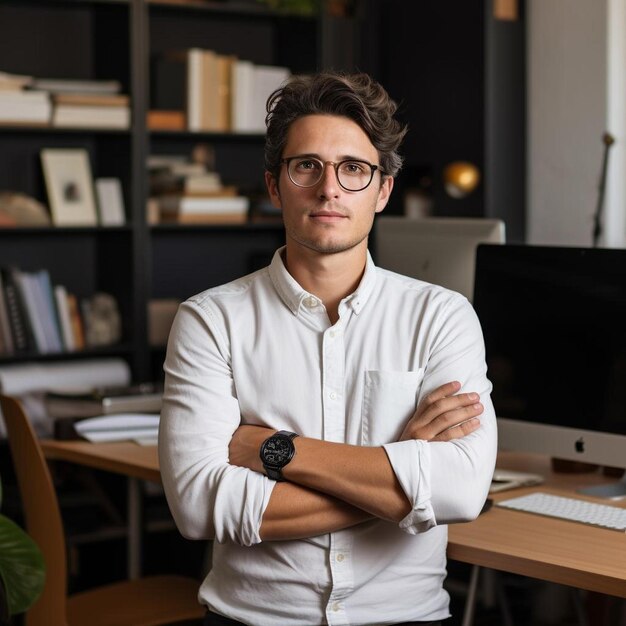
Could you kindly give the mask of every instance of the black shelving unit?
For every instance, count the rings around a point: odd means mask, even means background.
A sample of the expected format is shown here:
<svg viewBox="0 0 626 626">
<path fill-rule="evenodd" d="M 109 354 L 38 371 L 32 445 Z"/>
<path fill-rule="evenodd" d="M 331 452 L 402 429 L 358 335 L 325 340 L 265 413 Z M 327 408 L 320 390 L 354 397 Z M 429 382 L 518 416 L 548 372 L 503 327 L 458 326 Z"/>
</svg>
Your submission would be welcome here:
<svg viewBox="0 0 626 626">
<path fill-rule="evenodd" d="M 162 0 L 7 0 L 0 3 L 0 70 L 46 78 L 118 80 L 131 99 L 131 128 L 125 131 L 0 125 L 0 189 L 21 192 L 48 204 L 38 153 L 44 148 L 84 148 L 89 155 L 93 177 L 117 177 L 122 182 L 127 226 L 80 228 L 0 228 L 0 266 L 15 265 L 28 272 L 46 267 L 54 284 L 62 284 L 82 298 L 101 290 L 114 294 L 120 306 L 123 326 L 122 343 L 108 348 L 69 354 L 26 354 L 0 357 L 0 363 L 73 359 L 108 354 L 127 358 L 137 382 L 159 376 L 162 353 L 147 346 L 147 303 L 152 298 L 184 298 L 264 265 L 284 239 L 280 224 L 252 223 L 239 226 L 150 226 L 145 218 L 148 189 L 146 161 L 149 154 L 190 154 L 195 144 L 209 144 L 214 151 L 216 167 L 225 183 L 235 184 L 246 194 L 263 190 L 263 135 L 257 134 L 206 133 L 149 131 L 145 119 L 151 107 L 151 62 L 160 52 L 173 49 L 206 48 L 262 64 L 288 66 L 292 72 L 314 71 L 324 66 L 344 64 L 347 57 L 357 62 L 358 29 L 350 24 L 358 19 L 289 15 L 251 1 L 185 2 Z M 338 64 L 333 63 L 330 50 L 342 51 Z M 330 41 L 340 33 L 341 42 Z"/>
</svg>

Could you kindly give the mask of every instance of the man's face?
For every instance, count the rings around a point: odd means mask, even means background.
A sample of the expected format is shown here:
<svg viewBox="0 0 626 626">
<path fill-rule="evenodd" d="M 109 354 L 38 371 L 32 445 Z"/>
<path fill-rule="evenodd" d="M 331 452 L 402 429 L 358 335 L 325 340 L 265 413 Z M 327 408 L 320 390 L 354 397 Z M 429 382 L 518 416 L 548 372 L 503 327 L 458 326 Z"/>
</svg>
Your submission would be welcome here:
<svg viewBox="0 0 626 626">
<path fill-rule="evenodd" d="M 286 165 L 282 165 L 278 181 L 266 172 L 266 180 L 273 204 L 282 211 L 286 232 L 288 249 L 303 248 L 323 254 L 332 254 L 348 250 L 360 245 L 367 247 L 367 237 L 372 227 L 375 213 L 382 211 L 388 200 L 393 184 L 393 179 L 387 176 L 381 185 L 381 174 L 377 170 L 370 185 L 364 190 L 357 192 L 346 191 L 339 185 L 333 165 L 328 164 L 320 181 L 312 187 L 304 188 L 296 186 L 289 178 Z M 380 165 L 377 151 L 363 130 L 353 121 L 345 117 L 330 115 L 309 115 L 296 120 L 290 127 L 283 155 L 284 158 L 304 155 L 324 161 L 338 162 L 348 159 L 363 160 L 375 165 Z"/>
</svg>

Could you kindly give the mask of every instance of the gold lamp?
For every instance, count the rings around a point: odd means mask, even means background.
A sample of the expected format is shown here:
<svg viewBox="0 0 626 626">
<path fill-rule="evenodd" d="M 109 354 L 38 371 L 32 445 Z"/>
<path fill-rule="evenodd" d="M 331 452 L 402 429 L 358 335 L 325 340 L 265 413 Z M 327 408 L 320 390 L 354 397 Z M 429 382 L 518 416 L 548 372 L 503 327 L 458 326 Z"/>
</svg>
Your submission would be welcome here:
<svg viewBox="0 0 626 626">
<path fill-rule="evenodd" d="M 470 194 L 477 186 L 480 181 L 480 173 L 477 167 L 470 162 L 459 161 L 448 164 L 443 171 L 443 181 L 446 192 L 453 198 L 463 198 Z"/>
</svg>

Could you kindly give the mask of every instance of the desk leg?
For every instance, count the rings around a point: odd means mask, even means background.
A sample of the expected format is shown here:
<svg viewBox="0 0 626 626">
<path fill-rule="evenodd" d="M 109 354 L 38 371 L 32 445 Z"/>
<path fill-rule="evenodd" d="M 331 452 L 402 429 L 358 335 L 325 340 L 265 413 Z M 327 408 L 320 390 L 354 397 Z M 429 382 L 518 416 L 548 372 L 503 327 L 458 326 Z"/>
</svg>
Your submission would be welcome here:
<svg viewBox="0 0 626 626">
<path fill-rule="evenodd" d="M 142 508 L 140 482 L 138 478 L 128 477 L 128 484 L 127 505 L 128 509 L 128 536 L 127 563 L 128 577 L 132 580 L 138 579 L 141 575 L 141 567 L 142 547 L 141 543 L 142 525 Z"/>
<path fill-rule="evenodd" d="M 462 626 L 472 626 L 474 619 L 475 606 L 476 604 L 479 579 L 481 568 L 479 565 L 473 565 L 472 567 L 463 616 L 462 622 Z"/>
</svg>

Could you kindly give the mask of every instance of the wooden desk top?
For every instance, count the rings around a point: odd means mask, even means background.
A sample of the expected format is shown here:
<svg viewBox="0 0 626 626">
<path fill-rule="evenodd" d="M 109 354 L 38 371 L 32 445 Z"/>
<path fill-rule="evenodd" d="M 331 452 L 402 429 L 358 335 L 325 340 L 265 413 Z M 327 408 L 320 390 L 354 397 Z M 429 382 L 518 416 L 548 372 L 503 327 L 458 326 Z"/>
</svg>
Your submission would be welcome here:
<svg viewBox="0 0 626 626">
<path fill-rule="evenodd" d="M 448 558 L 571 586 L 626 598 L 626 533 L 520 512 L 502 509 L 495 506 L 472 523 L 449 525 Z M 537 487 L 511 490 L 492 495 L 494 501 L 507 499 L 540 490 L 560 495 L 572 496 L 575 487 L 608 482 L 613 480 L 597 473 L 581 474 L 556 474 L 551 470 L 549 459 L 545 457 L 506 453 L 499 455 L 498 467 L 546 475 L 546 483 Z M 626 502 L 609 502 L 592 498 L 585 499 L 626 507 Z"/>
<path fill-rule="evenodd" d="M 626 533 L 592 527 L 587 525 L 494 507 L 471 523 L 449 525 L 448 557 L 451 559 L 607 594 L 626 598 Z M 50 441 L 41 441 L 46 458 L 67 461 L 155 482 L 160 482 L 157 446 L 142 446 L 130 442 L 93 444 L 85 441 Z M 597 474 L 556 474 L 551 471 L 549 460 L 545 457 L 508 453 L 499 455 L 498 467 L 541 474 L 547 477 L 546 483 L 538 487 L 511 490 L 495 494 L 493 500 L 507 499 L 539 489 L 562 495 L 571 495 L 575 486 L 608 482 L 612 479 Z M 618 505 L 626 507 L 626 501 Z"/>
<path fill-rule="evenodd" d="M 70 441 L 42 440 L 41 444 L 45 457 L 51 460 L 63 460 L 95 468 L 146 480 L 157 483 L 161 483 L 157 450 L 157 446 L 143 446 L 133 442 L 97 443 L 76 440 Z"/>
</svg>

